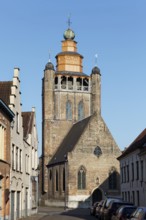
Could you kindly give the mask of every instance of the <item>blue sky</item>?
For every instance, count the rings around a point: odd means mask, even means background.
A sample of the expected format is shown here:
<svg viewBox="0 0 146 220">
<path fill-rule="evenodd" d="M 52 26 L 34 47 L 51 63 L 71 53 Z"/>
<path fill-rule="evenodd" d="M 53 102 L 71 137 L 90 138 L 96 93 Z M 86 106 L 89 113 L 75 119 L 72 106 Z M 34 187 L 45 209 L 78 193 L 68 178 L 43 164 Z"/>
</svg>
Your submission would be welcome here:
<svg viewBox="0 0 146 220">
<path fill-rule="evenodd" d="M 0 81 L 5 81 L 12 80 L 14 67 L 20 67 L 21 93 L 22 111 L 30 111 L 33 106 L 36 107 L 37 119 L 37 125 L 39 137 L 39 156 L 41 153 L 41 125 L 42 121 L 41 110 L 41 92 L 43 73 L 44 68 L 49 58 L 49 50 L 51 54 L 51 60 L 55 66 L 55 55 L 61 51 L 61 40 L 63 40 L 63 34 L 67 27 L 67 23 L 68 15 L 71 14 L 71 27 L 74 31 L 76 36 L 75 40 L 78 42 L 78 52 L 84 56 L 83 65 L 83 72 L 90 75 L 92 69 L 95 64 L 95 54 L 98 53 L 98 66 L 101 71 L 102 94 L 101 98 L 102 110 L 102 115 L 107 125 L 121 150 L 128 146 L 146 126 L 146 104 L 145 100 L 146 90 L 146 15 L 146 0 L 93 0 L 89 1 L 81 0 L 76 0 L 72 1 L 68 0 L 24 0 L 6 0 L 0 2 Z"/>
</svg>

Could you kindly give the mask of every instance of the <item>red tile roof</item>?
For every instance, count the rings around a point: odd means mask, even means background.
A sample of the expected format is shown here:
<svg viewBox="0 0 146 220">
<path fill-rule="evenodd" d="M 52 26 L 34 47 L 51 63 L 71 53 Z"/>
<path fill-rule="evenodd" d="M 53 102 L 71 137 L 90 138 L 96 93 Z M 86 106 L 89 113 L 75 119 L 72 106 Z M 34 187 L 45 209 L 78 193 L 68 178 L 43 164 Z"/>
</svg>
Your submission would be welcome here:
<svg viewBox="0 0 146 220">
<path fill-rule="evenodd" d="M 12 81 L 3 81 L 5 82 L 1 81 L 0 84 L 0 98 L 5 104 L 9 105 L 10 103 L 10 99 L 11 91 Z"/>
</svg>

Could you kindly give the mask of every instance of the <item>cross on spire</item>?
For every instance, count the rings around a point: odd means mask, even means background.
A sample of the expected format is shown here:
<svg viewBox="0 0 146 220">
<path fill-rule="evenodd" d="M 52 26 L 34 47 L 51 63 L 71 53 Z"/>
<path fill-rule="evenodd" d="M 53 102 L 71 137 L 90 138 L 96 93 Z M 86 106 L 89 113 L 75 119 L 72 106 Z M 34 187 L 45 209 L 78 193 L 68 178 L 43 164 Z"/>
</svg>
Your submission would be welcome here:
<svg viewBox="0 0 146 220">
<path fill-rule="evenodd" d="M 69 29 L 71 24 L 72 23 L 70 18 L 71 16 L 69 13 L 68 18 L 68 22 L 67 20 L 68 26 Z"/>
</svg>

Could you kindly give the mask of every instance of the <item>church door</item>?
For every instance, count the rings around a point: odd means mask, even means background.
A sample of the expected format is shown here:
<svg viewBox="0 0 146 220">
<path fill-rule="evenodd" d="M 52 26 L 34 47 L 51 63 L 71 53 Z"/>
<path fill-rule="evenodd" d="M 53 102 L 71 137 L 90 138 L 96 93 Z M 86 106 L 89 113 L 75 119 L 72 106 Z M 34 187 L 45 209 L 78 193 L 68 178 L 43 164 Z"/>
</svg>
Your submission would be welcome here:
<svg viewBox="0 0 146 220">
<path fill-rule="evenodd" d="M 97 188 L 98 189 L 95 189 L 92 195 L 92 204 L 94 204 L 94 203 L 102 200 L 102 194 L 101 190 Z"/>
</svg>

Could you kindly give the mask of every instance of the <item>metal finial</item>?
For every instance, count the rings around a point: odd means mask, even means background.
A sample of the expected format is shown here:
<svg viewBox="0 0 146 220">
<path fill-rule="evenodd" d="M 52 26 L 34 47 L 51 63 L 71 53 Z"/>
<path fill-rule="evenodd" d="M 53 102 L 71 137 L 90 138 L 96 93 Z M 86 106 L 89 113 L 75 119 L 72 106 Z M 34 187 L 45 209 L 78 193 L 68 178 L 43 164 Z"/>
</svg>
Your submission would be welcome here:
<svg viewBox="0 0 146 220">
<path fill-rule="evenodd" d="M 69 29 L 71 24 L 72 23 L 70 18 L 71 16 L 71 14 L 69 14 L 68 17 L 68 22 L 67 20 L 68 26 Z"/>
<path fill-rule="evenodd" d="M 97 66 L 98 54 L 95 54 L 95 66 Z"/>
<path fill-rule="evenodd" d="M 49 62 L 51 62 L 51 53 L 49 49 Z"/>
</svg>

